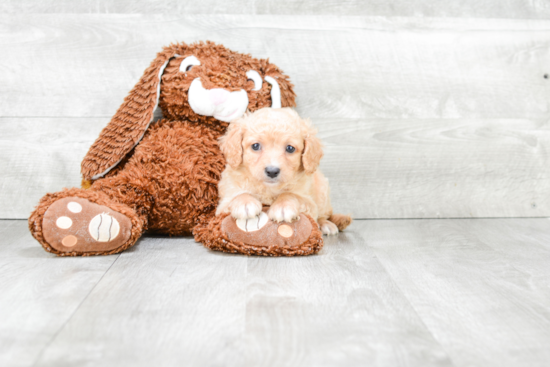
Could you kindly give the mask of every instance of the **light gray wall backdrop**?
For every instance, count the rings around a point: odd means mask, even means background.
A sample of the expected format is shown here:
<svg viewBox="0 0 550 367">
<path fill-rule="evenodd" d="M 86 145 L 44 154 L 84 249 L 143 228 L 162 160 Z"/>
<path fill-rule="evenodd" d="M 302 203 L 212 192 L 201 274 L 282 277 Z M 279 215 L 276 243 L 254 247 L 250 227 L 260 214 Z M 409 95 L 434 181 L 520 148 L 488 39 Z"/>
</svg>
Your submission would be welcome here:
<svg viewBox="0 0 550 367">
<path fill-rule="evenodd" d="M 331 182 L 333 203 L 336 211 L 353 213 L 354 218 L 523 217 L 550 216 L 550 2 L 542 0 L 468 0 L 453 5 L 446 1 L 293 1 L 228 1 L 224 2 L 138 1 L 8 1 L 0 3 L 0 218 L 26 218 L 43 194 L 80 184 L 80 160 L 163 44 L 211 39 L 237 51 L 271 59 L 289 75 L 296 86 L 298 113 L 315 121 L 325 145 L 325 156 L 321 167 Z"/>
</svg>

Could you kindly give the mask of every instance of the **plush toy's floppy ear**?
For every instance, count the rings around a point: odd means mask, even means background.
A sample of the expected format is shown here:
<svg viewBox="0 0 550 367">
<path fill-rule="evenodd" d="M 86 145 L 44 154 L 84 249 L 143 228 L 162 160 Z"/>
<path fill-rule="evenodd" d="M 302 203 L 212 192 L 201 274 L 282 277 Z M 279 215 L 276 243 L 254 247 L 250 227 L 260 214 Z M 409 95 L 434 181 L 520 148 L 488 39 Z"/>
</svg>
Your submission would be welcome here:
<svg viewBox="0 0 550 367">
<path fill-rule="evenodd" d="M 172 57 L 178 56 L 176 52 L 176 47 L 169 47 L 162 51 L 145 71 L 140 80 L 130 92 L 109 123 L 101 132 L 99 137 L 90 148 L 81 165 L 81 172 L 85 180 L 95 180 L 102 177 L 117 165 L 132 149 L 141 139 L 153 119 L 154 111 L 157 106 L 160 92 L 160 80 L 164 69 Z"/>
<path fill-rule="evenodd" d="M 302 164 L 306 173 L 311 174 L 315 172 L 319 165 L 321 159 L 323 155 L 322 145 L 320 140 L 316 137 L 316 133 L 312 128 L 310 133 L 304 140 L 304 151 L 302 155 Z"/>
<path fill-rule="evenodd" d="M 226 134 L 220 138 L 220 149 L 224 155 L 227 162 L 232 168 L 237 168 L 242 162 L 242 158 L 243 152 L 242 148 L 243 130 L 242 122 L 236 120 L 229 125 L 228 129 Z"/>
</svg>

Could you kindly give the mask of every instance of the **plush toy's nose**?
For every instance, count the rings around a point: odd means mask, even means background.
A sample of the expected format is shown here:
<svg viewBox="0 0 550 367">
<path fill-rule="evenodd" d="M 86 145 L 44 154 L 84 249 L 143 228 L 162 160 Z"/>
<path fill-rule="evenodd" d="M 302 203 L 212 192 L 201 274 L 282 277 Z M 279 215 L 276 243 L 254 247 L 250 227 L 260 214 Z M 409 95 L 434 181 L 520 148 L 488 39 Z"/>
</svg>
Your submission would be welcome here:
<svg viewBox="0 0 550 367">
<path fill-rule="evenodd" d="M 228 98 L 230 94 L 227 90 L 219 88 L 215 89 L 213 89 L 209 91 L 209 95 L 210 99 L 215 106 L 219 105 L 225 102 Z"/>
</svg>

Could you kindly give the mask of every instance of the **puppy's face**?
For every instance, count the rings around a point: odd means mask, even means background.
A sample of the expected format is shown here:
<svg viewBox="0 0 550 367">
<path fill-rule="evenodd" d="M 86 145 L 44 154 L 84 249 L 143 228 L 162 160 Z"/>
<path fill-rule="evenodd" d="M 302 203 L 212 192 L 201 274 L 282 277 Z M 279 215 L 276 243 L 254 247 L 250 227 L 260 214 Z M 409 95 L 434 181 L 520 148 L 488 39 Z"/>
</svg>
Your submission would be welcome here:
<svg viewBox="0 0 550 367">
<path fill-rule="evenodd" d="M 281 129 L 280 126 L 273 126 L 268 123 L 263 123 L 257 126 L 252 126 L 244 132 L 242 144 L 243 154 L 243 165 L 249 171 L 250 175 L 268 185 L 276 185 L 282 183 L 286 183 L 293 179 L 300 170 L 302 165 L 302 154 L 304 147 L 304 139 L 298 126 L 287 126 Z"/>
<path fill-rule="evenodd" d="M 311 126 L 310 122 L 299 117 L 296 112 L 288 108 L 281 109 L 262 109 L 231 123 L 228 132 L 221 140 L 220 146 L 226 158 L 228 164 L 233 168 L 243 168 L 248 175 L 269 186 L 288 183 L 297 177 L 298 173 L 312 174 L 318 167 L 322 154 L 322 147 L 319 139 L 315 136 L 316 132 Z"/>
</svg>

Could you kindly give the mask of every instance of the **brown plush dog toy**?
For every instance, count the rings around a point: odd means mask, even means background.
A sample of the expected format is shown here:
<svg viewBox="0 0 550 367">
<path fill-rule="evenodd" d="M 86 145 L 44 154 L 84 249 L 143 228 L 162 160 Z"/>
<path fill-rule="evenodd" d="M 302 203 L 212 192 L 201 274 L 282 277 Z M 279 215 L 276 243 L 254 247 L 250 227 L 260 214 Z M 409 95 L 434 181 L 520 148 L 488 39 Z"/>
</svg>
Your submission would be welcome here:
<svg viewBox="0 0 550 367">
<path fill-rule="evenodd" d="M 226 163 L 218 145 L 218 138 L 224 134 L 230 121 L 241 116 L 248 110 L 253 111 L 265 107 L 295 107 L 295 95 L 288 77 L 268 61 L 232 51 L 211 42 L 190 44 L 181 43 L 167 47 L 159 53 L 85 156 L 81 166 L 83 188 L 66 189 L 43 197 L 29 219 L 30 231 L 46 250 L 61 256 L 106 255 L 120 252 L 135 244 L 145 231 L 175 235 L 195 234 L 195 239 L 213 250 L 252 255 L 305 255 L 317 252 L 322 246 L 321 233 L 313 220 L 303 214 L 297 222 L 279 224 L 272 222 L 238 224 L 231 216 L 214 217 L 218 199 L 217 185 Z M 154 122 L 155 110 L 161 108 L 163 119 Z"/>
</svg>

